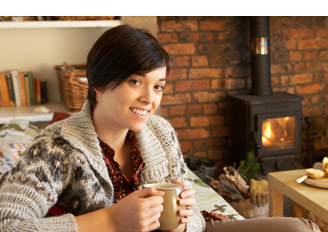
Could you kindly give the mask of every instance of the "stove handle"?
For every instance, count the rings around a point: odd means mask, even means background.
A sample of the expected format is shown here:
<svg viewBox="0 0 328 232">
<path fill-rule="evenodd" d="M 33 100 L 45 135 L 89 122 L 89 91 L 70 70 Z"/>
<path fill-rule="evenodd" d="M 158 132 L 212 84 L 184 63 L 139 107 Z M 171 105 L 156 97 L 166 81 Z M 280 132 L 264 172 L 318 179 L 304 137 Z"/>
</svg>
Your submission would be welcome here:
<svg viewBox="0 0 328 232">
<path fill-rule="evenodd" d="M 261 140 L 259 138 L 259 133 L 257 132 L 253 132 L 253 137 L 255 145 L 257 149 L 260 149 L 262 146 Z"/>
</svg>

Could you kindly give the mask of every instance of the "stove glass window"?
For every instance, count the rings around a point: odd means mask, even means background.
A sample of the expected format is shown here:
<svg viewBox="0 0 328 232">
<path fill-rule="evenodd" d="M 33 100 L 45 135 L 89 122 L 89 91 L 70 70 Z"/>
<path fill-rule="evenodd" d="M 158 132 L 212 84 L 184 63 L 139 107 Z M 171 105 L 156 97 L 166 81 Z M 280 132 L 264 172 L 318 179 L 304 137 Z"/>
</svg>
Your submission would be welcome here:
<svg viewBox="0 0 328 232">
<path fill-rule="evenodd" d="M 274 118 L 266 119 L 262 121 L 262 148 L 267 151 L 272 150 L 281 149 L 296 148 L 296 117 L 280 117 L 278 118 Z"/>
</svg>

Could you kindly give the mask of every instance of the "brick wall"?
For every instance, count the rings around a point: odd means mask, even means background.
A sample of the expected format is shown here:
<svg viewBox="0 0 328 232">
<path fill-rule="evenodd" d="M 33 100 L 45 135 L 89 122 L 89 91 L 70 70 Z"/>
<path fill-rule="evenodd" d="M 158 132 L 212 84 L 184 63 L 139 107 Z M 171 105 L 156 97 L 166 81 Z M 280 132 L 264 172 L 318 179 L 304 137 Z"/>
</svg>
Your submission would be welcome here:
<svg viewBox="0 0 328 232">
<path fill-rule="evenodd" d="M 229 116 L 229 106 L 226 98 L 228 94 L 244 92 L 249 90 L 251 83 L 250 76 L 249 17 L 196 17 L 158 17 L 158 39 L 171 56 L 171 65 L 172 69 L 168 79 L 162 102 L 161 115 L 168 119 L 177 131 L 182 150 L 185 156 L 204 157 L 220 161 L 223 165 L 229 160 L 231 139 Z M 284 91 L 303 96 L 303 115 L 312 118 L 322 117 L 328 114 L 328 106 L 326 102 L 328 98 L 328 17 L 270 17 L 271 80 L 273 91 Z"/>
</svg>

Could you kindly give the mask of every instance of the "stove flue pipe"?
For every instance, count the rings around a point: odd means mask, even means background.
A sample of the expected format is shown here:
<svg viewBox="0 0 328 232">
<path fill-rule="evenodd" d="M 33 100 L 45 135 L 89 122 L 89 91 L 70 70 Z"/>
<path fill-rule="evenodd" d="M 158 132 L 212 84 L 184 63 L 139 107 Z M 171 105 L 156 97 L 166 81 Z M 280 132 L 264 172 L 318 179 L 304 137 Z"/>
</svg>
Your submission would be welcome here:
<svg viewBox="0 0 328 232">
<path fill-rule="evenodd" d="M 250 16 L 250 30 L 251 52 L 251 68 L 252 82 L 251 93 L 252 95 L 263 96 L 272 95 L 271 81 L 270 66 L 269 38 L 269 16 Z"/>
</svg>

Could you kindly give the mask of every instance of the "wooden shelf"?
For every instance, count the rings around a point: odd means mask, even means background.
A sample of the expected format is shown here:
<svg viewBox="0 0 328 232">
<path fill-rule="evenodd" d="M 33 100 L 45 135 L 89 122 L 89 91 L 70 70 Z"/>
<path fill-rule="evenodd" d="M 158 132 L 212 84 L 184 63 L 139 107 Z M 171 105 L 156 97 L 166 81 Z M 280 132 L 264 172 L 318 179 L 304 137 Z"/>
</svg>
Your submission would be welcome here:
<svg viewBox="0 0 328 232">
<path fill-rule="evenodd" d="M 50 103 L 25 107 L 0 107 L 0 124 L 3 124 L 15 119 L 27 120 L 35 122 L 44 122 L 51 121 L 54 112 L 69 112 L 69 111 L 62 102 L 54 102 Z M 41 106 L 44 106 L 50 110 L 50 112 L 46 113 L 35 113 L 33 112 L 36 108 Z"/>
<path fill-rule="evenodd" d="M 111 28 L 109 27 L 114 27 L 122 24 L 120 20 L 80 20 L 78 21 L 35 21 L 13 22 L 0 22 L 0 29 L 27 29 L 32 28 L 30 29 L 43 28 L 87 28 L 106 27 Z"/>
</svg>

